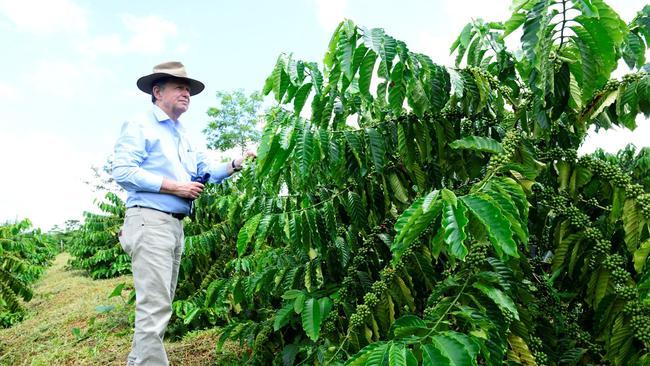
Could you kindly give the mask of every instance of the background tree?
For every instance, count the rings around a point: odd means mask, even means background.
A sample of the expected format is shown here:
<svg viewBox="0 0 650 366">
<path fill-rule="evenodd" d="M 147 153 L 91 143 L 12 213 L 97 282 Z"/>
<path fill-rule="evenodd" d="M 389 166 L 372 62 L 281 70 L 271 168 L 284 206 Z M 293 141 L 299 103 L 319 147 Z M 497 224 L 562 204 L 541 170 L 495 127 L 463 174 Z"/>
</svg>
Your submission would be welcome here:
<svg viewBox="0 0 650 366">
<path fill-rule="evenodd" d="M 113 156 L 112 154 L 106 157 L 106 161 L 102 167 L 95 166 L 91 166 L 92 173 L 90 178 L 84 181 L 84 183 L 90 186 L 93 192 L 98 192 L 100 193 L 107 192 L 117 193 L 125 191 L 117 184 L 112 176 L 112 170 Z"/>
<path fill-rule="evenodd" d="M 206 136 L 208 143 L 208 147 L 219 150 L 226 150 L 239 147 L 242 153 L 244 152 L 248 143 L 259 141 L 261 133 L 257 128 L 259 117 L 257 112 L 261 105 L 262 99 L 262 95 L 257 91 L 252 92 L 249 96 L 245 96 L 244 90 L 240 89 L 232 92 L 218 91 L 216 95 L 220 105 L 219 107 L 210 107 L 207 113 L 212 119 L 203 131 Z"/>
</svg>

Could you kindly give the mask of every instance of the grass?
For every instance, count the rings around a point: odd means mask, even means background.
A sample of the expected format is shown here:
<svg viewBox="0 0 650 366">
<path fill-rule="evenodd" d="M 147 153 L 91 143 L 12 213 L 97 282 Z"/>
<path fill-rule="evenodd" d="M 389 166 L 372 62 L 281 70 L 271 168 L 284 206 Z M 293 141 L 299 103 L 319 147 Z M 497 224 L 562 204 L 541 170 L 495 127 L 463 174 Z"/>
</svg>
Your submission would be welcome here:
<svg viewBox="0 0 650 366">
<path fill-rule="evenodd" d="M 107 298 L 118 284 L 125 283 L 131 287 L 133 282 L 130 275 L 107 280 L 92 280 L 82 272 L 67 270 L 65 266 L 70 256 L 66 252 L 58 256 L 39 282 L 35 286 L 33 299 L 25 304 L 28 314 L 25 320 L 7 329 L 0 329 L 0 365 L 76 365 L 124 365 L 130 349 L 133 327 L 132 317 L 133 307 L 125 304 L 120 297 Z M 215 345 L 218 334 L 216 330 L 207 330 L 188 334 L 180 342 L 165 342 L 171 365 L 208 365 L 221 364 L 222 356 L 215 354 Z M 97 309 L 102 306 L 110 306 L 111 310 L 102 312 Z"/>
</svg>

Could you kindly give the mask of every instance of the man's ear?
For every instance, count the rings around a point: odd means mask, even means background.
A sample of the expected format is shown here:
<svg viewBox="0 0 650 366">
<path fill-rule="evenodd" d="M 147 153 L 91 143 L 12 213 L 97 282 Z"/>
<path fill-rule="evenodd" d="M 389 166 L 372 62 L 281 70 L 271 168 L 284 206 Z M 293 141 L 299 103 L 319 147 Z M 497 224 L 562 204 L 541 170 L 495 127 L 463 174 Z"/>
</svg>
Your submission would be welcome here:
<svg viewBox="0 0 650 366">
<path fill-rule="evenodd" d="M 153 96 L 155 100 L 157 100 L 161 99 L 161 87 L 158 85 L 154 85 L 152 91 L 152 96 Z"/>
</svg>

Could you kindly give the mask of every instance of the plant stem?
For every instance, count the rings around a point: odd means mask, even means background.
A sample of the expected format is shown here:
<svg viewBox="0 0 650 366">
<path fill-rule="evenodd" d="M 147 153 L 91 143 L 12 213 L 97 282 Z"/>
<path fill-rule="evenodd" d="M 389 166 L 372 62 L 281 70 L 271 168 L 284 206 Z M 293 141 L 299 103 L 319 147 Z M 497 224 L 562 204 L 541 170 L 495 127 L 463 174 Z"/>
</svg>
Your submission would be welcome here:
<svg viewBox="0 0 650 366">
<path fill-rule="evenodd" d="M 443 313 L 427 335 L 427 337 L 429 336 L 435 331 L 439 324 L 443 319 L 449 312 L 451 309 L 456 303 L 463 292 L 469 281 L 470 277 L 468 277 L 463 285 L 463 286 L 452 302 L 447 309 L 444 314 Z"/>
</svg>

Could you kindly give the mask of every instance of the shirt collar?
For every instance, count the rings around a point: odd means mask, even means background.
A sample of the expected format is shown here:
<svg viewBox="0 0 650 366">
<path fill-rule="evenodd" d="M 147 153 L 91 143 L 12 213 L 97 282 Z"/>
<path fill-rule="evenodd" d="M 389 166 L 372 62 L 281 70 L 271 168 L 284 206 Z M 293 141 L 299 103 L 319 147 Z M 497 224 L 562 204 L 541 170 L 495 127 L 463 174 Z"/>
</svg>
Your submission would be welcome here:
<svg viewBox="0 0 650 366">
<path fill-rule="evenodd" d="M 175 124 L 171 119 L 161 108 L 154 104 L 153 107 L 153 113 L 156 119 L 159 123 L 161 123 L 169 121 L 169 123 L 177 129 L 182 131 L 184 130 L 183 125 L 180 120 L 180 118 Z"/>
</svg>

